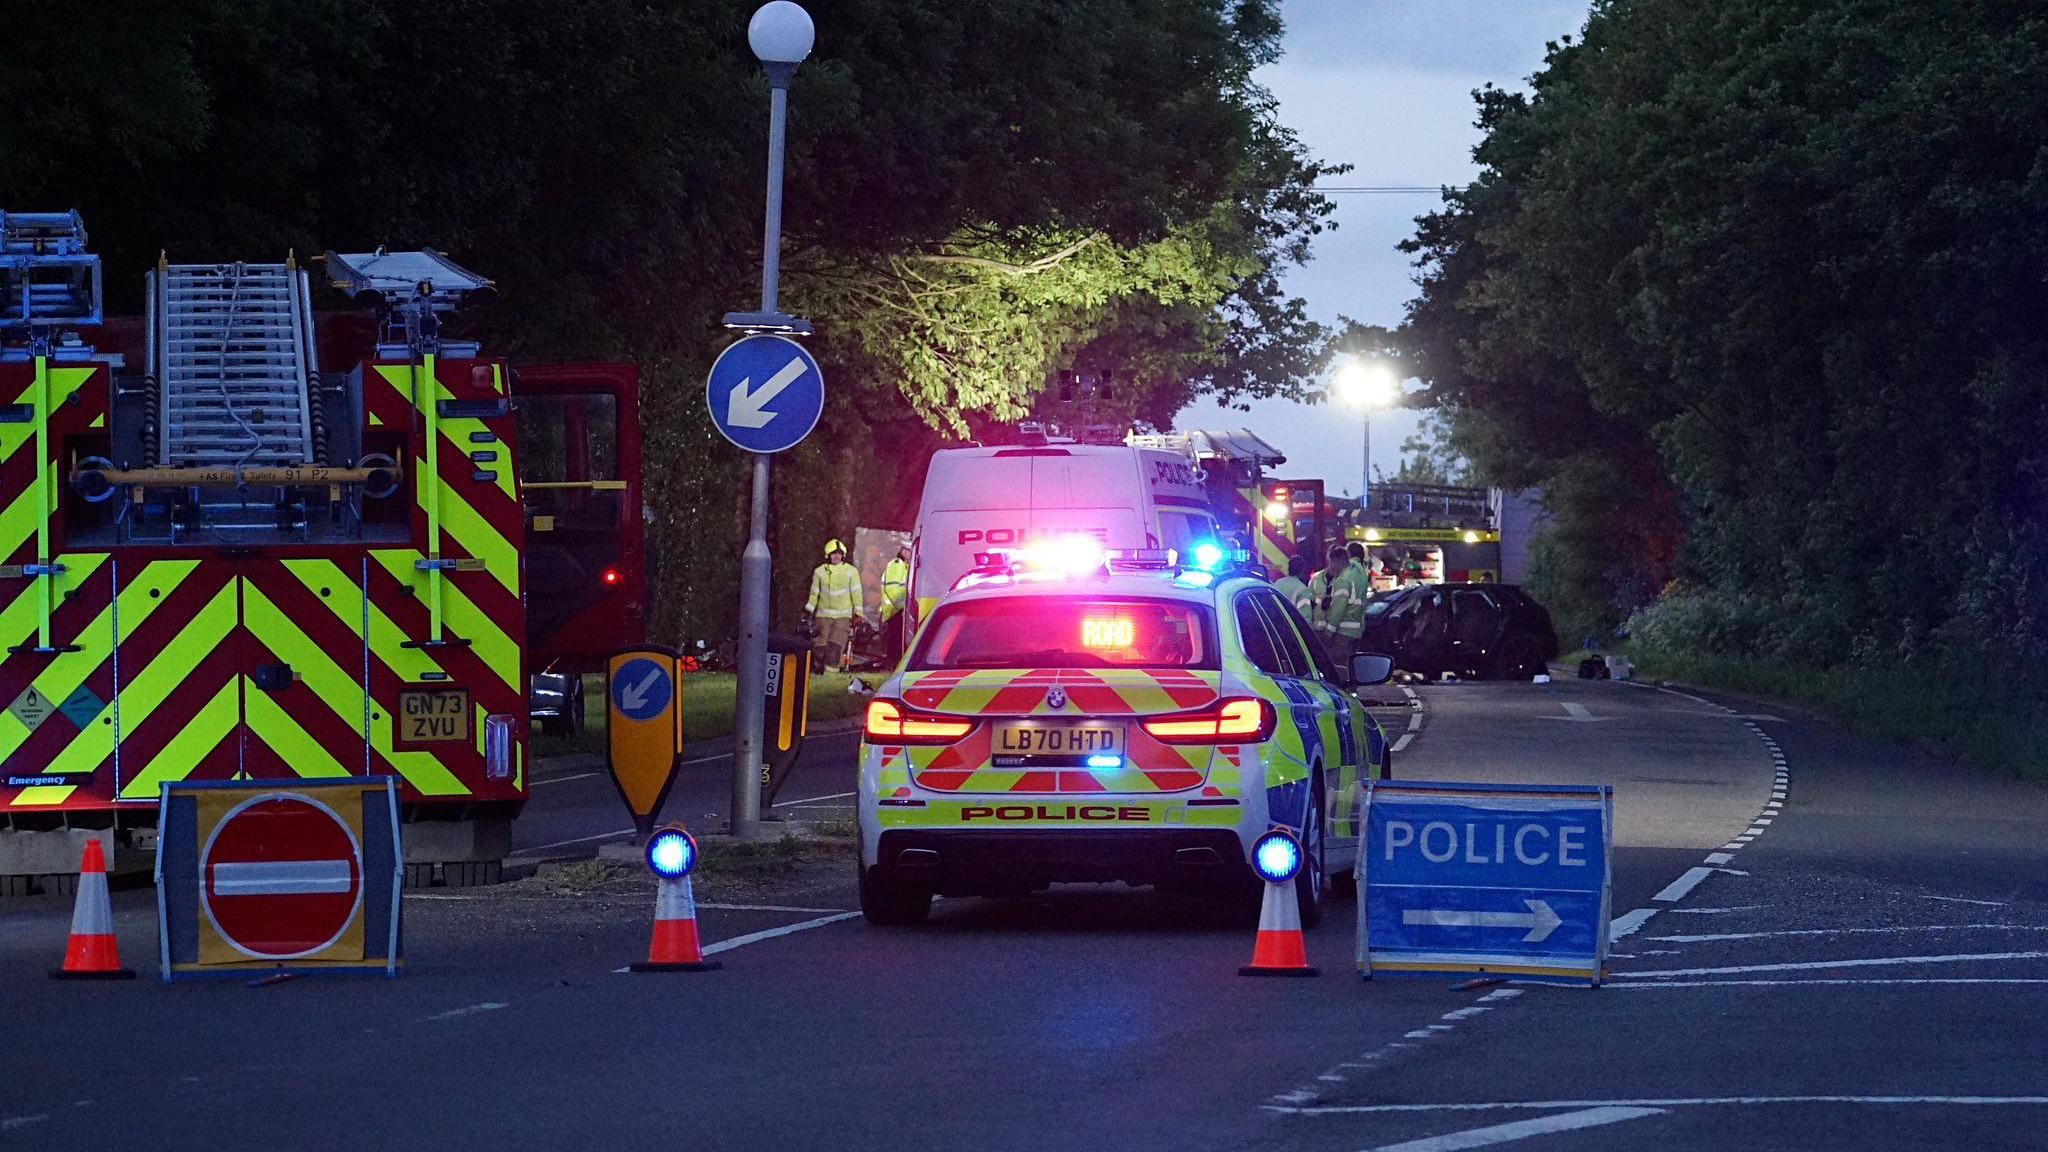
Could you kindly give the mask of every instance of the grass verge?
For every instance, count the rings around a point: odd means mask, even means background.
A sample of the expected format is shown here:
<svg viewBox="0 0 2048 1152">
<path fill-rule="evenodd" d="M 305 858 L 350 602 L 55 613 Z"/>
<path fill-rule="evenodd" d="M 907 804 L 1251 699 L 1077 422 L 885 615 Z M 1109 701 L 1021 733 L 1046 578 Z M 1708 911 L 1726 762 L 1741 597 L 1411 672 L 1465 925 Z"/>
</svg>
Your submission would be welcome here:
<svg viewBox="0 0 2048 1152">
<path fill-rule="evenodd" d="M 733 673 L 697 672 L 681 678 L 685 741 L 708 740 L 733 733 L 738 678 Z M 606 745 L 606 701 L 603 677 L 589 676 L 584 679 L 586 725 L 580 733 L 561 737 L 536 730 L 533 736 L 534 754 L 540 758 L 579 751 L 602 755 Z M 864 710 L 867 697 L 848 692 L 849 674 L 828 674 L 811 677 L 809 719 L 814 724 L 857 716 Z M 872 673 L 862 678 L 871 686 L 879 684 L 884 676 Z"/>
<path fill-rule="evenodd" d="M 2027 780 L 2048 781 L 2048 706 L 2024 693 L 2024 687 L 1990 679 L 1921 673 L 1903 669 L 1838 668 L 1816 669 L 1732 657 L 1680 655 L 1640 648 L 1631 654 L 1640 676 L 1671 679 L 1810 706 L 1864 736 L 1926 746 L 1974 765 Z"/>
</svg>

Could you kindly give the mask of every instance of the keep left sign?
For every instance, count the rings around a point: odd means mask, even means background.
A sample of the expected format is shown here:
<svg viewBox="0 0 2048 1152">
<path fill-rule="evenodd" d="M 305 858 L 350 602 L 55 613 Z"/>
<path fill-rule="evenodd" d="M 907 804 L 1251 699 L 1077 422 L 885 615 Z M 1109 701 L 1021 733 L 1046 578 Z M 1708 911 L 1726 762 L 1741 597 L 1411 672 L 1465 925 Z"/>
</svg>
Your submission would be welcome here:
<svg viewBox="0 0 2048 1152">
<path fill-rule="evenodd" d="M 1612 790 L 1607 786 L 1474 784 L 1402 781 L 1371 784 L 1362 802 L 1365 845 L 1358 862 L 1359 971 L 1368 978 L 1376 973 L 1490 973 L 1531 979 L 1598 984 L 1603 976 L 1610 913 Z"/>
</svg>

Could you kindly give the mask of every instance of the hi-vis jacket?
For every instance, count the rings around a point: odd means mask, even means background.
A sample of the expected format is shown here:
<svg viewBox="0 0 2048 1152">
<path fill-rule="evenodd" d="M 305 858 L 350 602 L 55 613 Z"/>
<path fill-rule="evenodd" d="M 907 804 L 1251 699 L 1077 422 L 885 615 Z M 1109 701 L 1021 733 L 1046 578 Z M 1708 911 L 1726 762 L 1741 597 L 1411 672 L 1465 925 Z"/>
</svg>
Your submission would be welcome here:
<svg viewBox="0 0 2048 1152">
<path fill-rule="evenodd" d="M 804 610 L 820 619 L 851 619 L 860 608 L 862 598 L 860 577 L 857 569 L 849 563 L 832 564 L 828 562 L 815 568 Z"/>
<path fill-rule="evenodd" d="M 1359 639 L 1363 630 L 1364 604 L 1370 593 L 1369 586 L 1361 570 L 1355 566 L 1348 566 L 1332 583 L 1327 570 L 1318 570 L 1308 584 L 1308 615 L 1313 628 L 1320 634 L 1334 634 L 1345 639 Z"/>
<path fill-rule="evenodd" d="M 881 602 L 879 612 L 882 621 L 889 621 L 902 612 L 907 603 L 909 579 L 909 564 L 899 556 L 891 559 L 884 570 L 881 582 Z"/>
</svg>

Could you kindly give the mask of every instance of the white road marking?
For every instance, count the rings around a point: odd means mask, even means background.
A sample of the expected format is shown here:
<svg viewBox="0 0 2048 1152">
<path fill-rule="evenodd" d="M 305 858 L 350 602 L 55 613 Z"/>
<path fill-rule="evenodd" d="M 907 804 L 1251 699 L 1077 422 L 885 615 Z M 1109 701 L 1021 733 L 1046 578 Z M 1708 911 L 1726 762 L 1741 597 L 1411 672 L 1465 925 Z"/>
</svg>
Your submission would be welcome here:
<svg viewBox="0 0 2048 1152">
<path fill-rule="evenodd" d="M 835 914 L 847 910 L 820 908 L 749 904 L 734 904 L 698 902 L 696 906 L 701 909 L 709 909 L 739 911 L 756 911 L 786 913 Z"/>
<path fill-rule="evenodd" d="M 1776 930 L 1752 932 L 1661 936 L 1647 939 L 1662 942 L 1690 943 L 1802 936 L 1828 936 L 1839 935 L 1978 930 L 1997 930 L 2023 932 L 2048 931 L 2048 925 L 2023 925 L 1977 923 L 1952 925 L 1843 928 L 1835 929 Z"/>
<path fill-rule="evenodd" d="M 1380 1146 L 1371 1152 L 1453 1152 L 1519 1141 L 1548 1134 L 1590 1128 L 1664 1113 L 1664 1109 L 1641 1107 L 1598 1107 L 1528 1120 L 1510 1122 L 1451 1134 Z"/>
<path fill-rule="evenodd" d="M 1709 854 L 1704 859 L 1704 863 L 1708 865 L 1725 865 L 1731 862 L 1733 858 L 1732 851 L 1722 851 Z"/>
<path fill-rule="evenodd" d="M 1655 902 L 1670 903 L 1681 901 L 1709 876 L 1713 874 L 1714 869 L 1707 867 L 1692 867 L 1652 897 Z"/>
<path fill-rule="evenodd" d="M 1396 752 L 1400 752 L 1404 751 L 1407 745 L 1414 739 L 1415 733 L 1411 732 L 1406 732 L 1392 745 L 1392 751 Z"/>
<path fill-rule="evenodd" d="M 861 913 L 856 910 L 832 914 L 793 924 L 756 932 L 706 945 L 702 950 L 705 956 L 738 948 L 747 945 L 859 917 Z"/>
<path fill-rule="evenodd" d="M 1659 910 L 1652 908 L 1639 908 L 1611 920 L 1610 925 L 1609 940 L 1610 944 L 1626 937 L 1639 930 Z"/>
<path fill-rule="evenodd" d="M 604 773 L 593 771 L 560 776 L 532 779 L 528 783 L 529 788 L 572 781 L 604 775 Z"/>
<path fill-rule="evenodd" d="M 1747 906 L 1695 908 L 1675 908 L 1666 910 L 1674 914 L 1688 914 L 1709 915 L 1758 910 L 1764 907 L 1759 905 Z"/>
<path fill-rule="evenodd" d="M 1492 1002 L 1508 1000 L 1519 996 L 1523 993 L 1520 989 L 1508 988 L 1501 988 L 1490 992 L 1481 998 L 1481 1002 Z"/>
<path fill-rule="evenodd" d="M 679 766 L 689 766 L 731 759 L 734 753 L 727 752 L 713 755 L 683 760 Z"/>
<path fill-rule="evenodd" d="M 51 1117 L 49 1113 L 37 1114 L 0 1118 L 0 1131 L 11 1131 L 31 1125 L 35 1123 L 48 1121 Z"/>
<path fill-rule="evenodd" d="M 1771 987 L 1786 988 L 1809 987 L 1877 986 L 2000 985 L 2048 985 L 2048 978 L 1814 978 L 1810 979 L 1679 981 L 1661 981 L 1637 984 L 1608 984 L 1604 987 L 1631 990 L 1691 989 L 1730 987 Z"/>
<path fill-rule="evenodd" d="M 790 801 L 781 801 L 777 803 L 776 807 L 792 807 L 832 800 L 842 799 L 858 795 L 854 790 L 845 792 Z"/>
<path fill-rule="evenodd" d="M 506 1008 L 508 1004 L 500 1002 L 483 1002 L 476 1004 L 443 1012 L 422 1018 L 419 1022 L 434 1022 L 464 1017 Z"/>
<path fill-rule="evenodd" d="M 2007 902 L 1971 899 L 1934 895 L 1928 895 L 1920 894 L 1918 898 L 1937 901 L 1969 904 L 1982 906 L 1999 907 L 2007 906 Z"/>
<path fill-rule="evenodd" d="M 1411 714 L 1407 729 L 1410 733 L 1419 731 L 1422 725 L 1422 715 L 1419 712 Z"/>
<path fill-rule="evenodd" d="M 1745 1096 L 1595 1100 L 1564 1100 L 1418 1104 L 1336 1105 L 1308 1107 L 1282 1107 L 1266 1105 L 1268 1111 L 1304 1115 L 1508 1111 L 1553 1111 L 1611 1107 L 1664 1109 L 1703 1106 L 1801 1104 L 1999 1106 L 2048 1106 L 2048 1096 L 1837 1095 L 1775 1096 Z"/>
<path fill-rule="evenodd" d="M 2048 951 L 1888 957 L 1667 970 L 1612 973 L 1615 978 L 1652 978 L 1792 971 L 1806 971 L 1842 968 L 2024 960 L 2048 958 Z"/>
<path fill-rule="evenodd" d="M 508 858 L 540 854 L 554 849 L 623 836 L 633 835 L 635 830 L 631 828 L 612 832 L 574 838 L 518 850 L 509 854 Z"/>
</svg>

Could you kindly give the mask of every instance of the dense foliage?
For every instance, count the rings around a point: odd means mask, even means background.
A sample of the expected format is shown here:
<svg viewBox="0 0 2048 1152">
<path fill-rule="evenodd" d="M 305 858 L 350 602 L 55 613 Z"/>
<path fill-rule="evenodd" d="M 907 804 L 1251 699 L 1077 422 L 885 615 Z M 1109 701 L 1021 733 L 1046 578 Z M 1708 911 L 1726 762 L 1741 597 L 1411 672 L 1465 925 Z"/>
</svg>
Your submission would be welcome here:
<svg viewBox="0 0 2048 1152">
<path fill-rule="evenodd" d="M 2044 516 L 2048 514 L 2048 292 L 2048 13 L 2027 0 L 1601 0 L 1578 41 L 1553 46 L 1529 93 L 1479 92 L 1481 178 L 1422 221 L 1412 245 L 1424 277 L 1404 335 L 1435 399 L 1453 409 L 1455 444 L 1489 480 L 1544 488 L 1554 519 L 1538 550 L 1539 584 L 1575 630 L 1611 627 L 1673 582 L 1663 617 L 1638 622 L 1657 643 L 1826 667 L 1857 663 L 1939 668 L 1989 658 L 2005 669 L 2038 665 L 2048 624 Z"/>
<path fill-rule="evenodd" d="M 766 90 L 743 34 L 754 0 L 95 0 L 22 0 L 9 8 L 10 40 L 26 47 L 0 74 L 0 154 L 8 208 L 80 208 L 107 267 L 113 307 L 135 308 L 143 270 L 164 249 L 174 261 L 280 258 L 284 252 L 432 245 L 499 281 L 504 302 L 482 321 L 489 347 L 527 360 L 622 356 L 641 364 L 661 633 L 720 633 L 733 613 L 742 500 L 741 457 L 714 434 L 698 399 L 723 312 L 757 303 Z M 1278 51 L 1277 0 L 812 0 L 819 44 L 792 89 L 783 303 L 815 321 L 832 400 L 813 440 L 778 463 L 778 587 L 786 607 L 824 539 L 863 524 L 906 526 L 927 451 L 944 437 L 1030 412 L 1055 368 L 1115 367 L 1132 374 L 1119 400 L 1133 417 L 1167 417 L 1198 388 L 1244 396 L 1294 392 L 1308 377 L 1323 334 L 1278 287 L 1277 271 L 1305 255 L 1330 206 L 1310 189 L 1319 172 L 1251 76 Z"/>
</svg>

